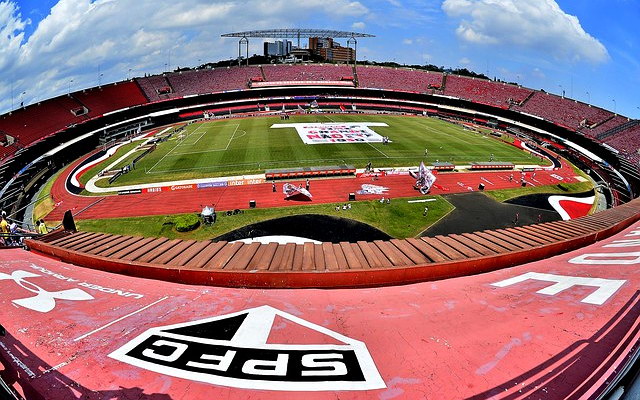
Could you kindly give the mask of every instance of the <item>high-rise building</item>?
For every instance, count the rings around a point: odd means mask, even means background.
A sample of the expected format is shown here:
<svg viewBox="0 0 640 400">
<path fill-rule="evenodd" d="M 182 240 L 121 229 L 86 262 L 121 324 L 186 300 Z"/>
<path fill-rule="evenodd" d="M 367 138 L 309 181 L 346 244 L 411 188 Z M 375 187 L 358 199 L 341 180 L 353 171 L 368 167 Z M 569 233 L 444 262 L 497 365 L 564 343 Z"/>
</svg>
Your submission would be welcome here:
<svg viewBox="0 0 640 400">
<path fill-rule="evenodd" d="M 342 47 L 338 42 L 334 42 L 332 38 L 323 38 L 313 37 L 309 39 L 309 51 L 317 55 L 328 61 L 341 62 L 351 62 L 355 60 L 355 50 L 349 47 Z"/>
<path fill-rule="evenodd" d="M 282 57 L 286 56 L 290 54 L 292 50 L 292 42 L 287 40 L 286 41 L 264 42 L 264 56 L 275 56 Z"/>
</svg>

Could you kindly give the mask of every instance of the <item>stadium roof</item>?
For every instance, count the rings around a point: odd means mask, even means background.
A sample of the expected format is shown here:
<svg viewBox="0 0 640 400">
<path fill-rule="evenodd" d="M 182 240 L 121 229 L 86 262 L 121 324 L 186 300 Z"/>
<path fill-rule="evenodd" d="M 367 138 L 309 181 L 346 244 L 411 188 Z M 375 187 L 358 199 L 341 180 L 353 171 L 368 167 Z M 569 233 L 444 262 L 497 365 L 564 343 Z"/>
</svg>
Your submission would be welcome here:
<svg viewBox="0 0 640 400">
<path fill-rule="evenodd" d="M 273 29 L 269 30 L 257 30 L 222 34 L 221 37 L 254 38 L 309 38 L 313 37 L 336 38 L 352 38 L 375 37 L 374 35 L 363 33 L 343 31 L 320 29 Z"/>
</svg>

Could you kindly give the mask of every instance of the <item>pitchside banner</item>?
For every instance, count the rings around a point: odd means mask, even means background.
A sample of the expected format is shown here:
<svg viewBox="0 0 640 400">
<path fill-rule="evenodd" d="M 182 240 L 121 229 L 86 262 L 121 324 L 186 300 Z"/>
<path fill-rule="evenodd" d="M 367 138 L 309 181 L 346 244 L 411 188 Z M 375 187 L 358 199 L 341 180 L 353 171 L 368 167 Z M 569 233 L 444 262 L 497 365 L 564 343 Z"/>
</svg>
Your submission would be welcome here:
<svg viewBox="0 0 640 400">
<path fill-rule="evenodd" d="M 359 142 L 364 143 L 383 142 L 383 138 L 369 127 L 376 126 L 387 127 L 387 123 L 363 122 L 358 123 L 303 123 L 281 124 L 273 124 L 270 128 L 295 128 L 303 142 L 307 144 L 347 143 L 355 143 Z"/>
</svg>

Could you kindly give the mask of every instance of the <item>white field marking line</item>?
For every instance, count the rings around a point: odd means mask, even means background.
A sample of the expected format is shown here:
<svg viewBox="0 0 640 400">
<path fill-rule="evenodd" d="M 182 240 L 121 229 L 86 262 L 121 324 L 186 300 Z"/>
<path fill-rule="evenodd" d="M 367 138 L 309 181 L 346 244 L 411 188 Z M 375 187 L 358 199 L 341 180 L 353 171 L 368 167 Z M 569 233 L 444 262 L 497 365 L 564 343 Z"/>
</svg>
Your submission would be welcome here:
<svg viewBox="0 0 640 400">
<path fill-rule="evenodd" d="M 455 135 L 451 134 L 447 132 L 437 130 L 429 126 L 425 126 L 427 125 L 423 126 L 428 130 L 438 134 L 442 134 L 446 135 L 450 137 L 454 137 L 455 139 Z"/>
<path fill-rule="evenodd" d="M 182 142 L 192 135 L 199 129 L 203 126 L 199 126 L 201 127 L 196 128 L 191 134 L 187 135 L 187 137 L 180 141 L 168 152 L 159 160 L 147 171 L 145 171 L 145 174 L 148 174 L 161 162 L 179 146 L 180 146 Z"/>
<path fill-rule="evenodd" d="M 210 131 L 206 130 L 205 131 L 193 144 L 190 145 L 194 146 L 198 143 L 200 139 Z M 236 129 L 237 131 L 237 127 L 238 129 L 239 124 L 236 124 Z M 202 127 L 203 125 L 207 123 L 203 123 Z M 235 131 L 234 132 L 235 134 Z"/>
<path fill-rule="evenodd" d="M 437 199 L 421 199 L 419 200 L 412 200 L 406 201 L 409 203 L 421 203 L 437 201 Z"/>
<path fill-rule="evenodd" d="M 390 158 L 390 157 L 380 150 L 374 146 L 373 147 L 372 143 L 367 142 L 367 144 L 380 153 L 384 156 L 386 157 L 384 158 Z"/>
<path fill-rule="evenodd" d="M 240 131 L 245 133 L 244 134 L 239 136 L 236 139 L 234 136 L 237 130 L 238 130 L 239 124 L 237 124 L 233 134 L 232 135 L 227 145 L 224 149 L 214 149 L 199 151 L 189 152 L 177 153 L 173 153 L 172 156 L 192 155 L 193 154 L 201 154 L 213 152 L 224 151 L 228 150 L 229 147 L 232 140 L 237 139 L 246 135 L 246 131 Z"/>
<path fill-rule="evenodd" d="M 141 308 L 126 315 L 108 323 L 108 324 L 102 326 L 94 330 L 76 338 L 72 341 L 77 341 L 81 340 L 110 326 L 127 318 L 145 310 L 169 298 L 169 296 L 166 296 L 156 301 Z"/>
<path fill-rule="evenodd" d="M 191 144 L 188 145 L 193 146 L 195 146 L 199 141 L 200 140 L 201 140 L 204 135 L 208 133 L 208 132 L 206 129 L 195 142 Z"/>
<path fill-rule="evenodd" d="M 232 135 L 227 144 L 227 145 L 223 151 L 229 150 L 228 149 L 229 147 L 231 142 L 234 138 L 235 135 L 238 130 L 239 126 L 239 124 L 236 124 L 236 126 Z"/>
<path fill-rule="evenodd" d="M 183 143 L 190 137 L 195 135 L 197 131 L 204 127 L 206 123 L 203 123 L 197 127 L 190 133 L 186 135 L 183 139 L 179 141 L 179 146 L 192 146 L 196 144 L 207 132 L 206 128 L 205 130 L 199 138 L 192 145 L 191 143 L 187 144 Z"/>
</svg>

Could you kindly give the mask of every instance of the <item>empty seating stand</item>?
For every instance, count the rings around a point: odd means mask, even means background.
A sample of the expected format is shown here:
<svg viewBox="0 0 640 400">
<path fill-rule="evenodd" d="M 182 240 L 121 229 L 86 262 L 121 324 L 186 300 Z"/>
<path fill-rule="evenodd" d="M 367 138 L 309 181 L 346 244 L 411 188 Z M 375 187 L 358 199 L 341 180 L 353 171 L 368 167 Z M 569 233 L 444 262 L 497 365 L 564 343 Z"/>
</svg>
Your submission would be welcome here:
<svg viewBox="0 0 640 400">
<path fill-rule="evenodd" d="M 79 92 L 72 93 L 73 97 L 76 99 L 89 110 L 89 116 L 93 117 L 101 115 L 105 113 L 124 108 L 146 103 L 149 102 L 136 82 L 121 82 L 119 83 L 111 84 L 89 89 Z"/>
<path fill-rule="evenodd" d="M 274 288 L 335 287 L 357 287 L 401 284 L 481 273 L 545 258 L 588 245 L 620 231 L 640 219 L 640 199 L 621 206 L 579 219 L 480 232 L 398 240 L 349 243 L 293 244 L 252 244 L 139 237 L 87 232 L 55 231 L 41 238 L 27 241 L 28 246 L 33 250 L 82 266 L 135 276 L 181 283 L 239 287 Z"/>
</svg>

